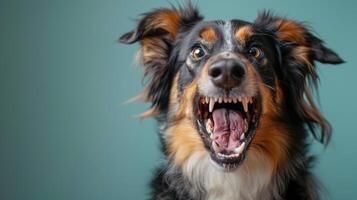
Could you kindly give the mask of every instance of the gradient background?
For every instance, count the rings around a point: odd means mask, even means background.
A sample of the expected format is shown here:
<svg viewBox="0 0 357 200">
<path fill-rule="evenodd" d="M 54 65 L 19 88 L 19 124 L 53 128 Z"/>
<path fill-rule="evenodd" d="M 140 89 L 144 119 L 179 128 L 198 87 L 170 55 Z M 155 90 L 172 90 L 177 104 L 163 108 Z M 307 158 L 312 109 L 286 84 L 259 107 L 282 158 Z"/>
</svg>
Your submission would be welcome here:
<svg viewBox="0 0 357 200">
<path fill-rule="evenodd" d="M 28 1 L 0 0 L 0 200 L 50 200 L 145 199 L 149 191 L 147 186 L 153 170 L 163 158 L 159 151 L 158 137 L 155 133 L 155 122 L 151 120 L 140 121 L 132 117 L 149 107 L 144 104 L 123 105 L 122 102 L 138 93 L 142 89 L 140 67 L 133 67 L 133 57 L 139 45 L 126 46 L 115 42 L 118 37 L 134 27 L 134 19 L 140 14 L 153 8 L 166 6 L 177 1 L 140 0 L 120 1 L 82 0 L 34 0 Z M 206 19 L 224 19 L 239 18 L 253 21 L 258 10 L 269 8 L 281 15 L 308 22 L 326 43 L 348 62 L 339 66 L 324 66 L 318 65 L 321 78 L 320 94 L 323 111 L 335 129 L 331 145 L 325 150 L 316 142 L 313 150 L 319 157 L 315 170 L 317 175 L 328 190 L 331 199 L 354 199 L 357 187 L 356 131 L 355 131 L 357 107 L 356 102 L 356 69 L 357 1 L 323 1 L 300 0 L 290 1 L 244 0 L 208 1 L 200 0 L 196 2 Z"/>
</svg>

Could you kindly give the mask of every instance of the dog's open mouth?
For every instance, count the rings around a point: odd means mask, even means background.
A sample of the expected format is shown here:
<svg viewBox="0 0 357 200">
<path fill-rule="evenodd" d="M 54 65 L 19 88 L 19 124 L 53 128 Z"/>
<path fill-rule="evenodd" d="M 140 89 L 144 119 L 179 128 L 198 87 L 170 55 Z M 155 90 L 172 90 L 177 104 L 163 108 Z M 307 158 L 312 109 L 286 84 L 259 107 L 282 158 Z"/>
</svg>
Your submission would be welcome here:
<svg viewBox="0 0 357 200">
<path fill-rule="evenodd" d="M 211 150 L 211 159 L 221 166 L 228 170 L 238 167 L 243 160 L 250 143 L 254 137 L 255 131 L 258 125 L 260 114 L 260 103 L 256 97 L 198 97 L 198 107 L 197 112 L 199 129 L 207 147 Z"/>
</svg>

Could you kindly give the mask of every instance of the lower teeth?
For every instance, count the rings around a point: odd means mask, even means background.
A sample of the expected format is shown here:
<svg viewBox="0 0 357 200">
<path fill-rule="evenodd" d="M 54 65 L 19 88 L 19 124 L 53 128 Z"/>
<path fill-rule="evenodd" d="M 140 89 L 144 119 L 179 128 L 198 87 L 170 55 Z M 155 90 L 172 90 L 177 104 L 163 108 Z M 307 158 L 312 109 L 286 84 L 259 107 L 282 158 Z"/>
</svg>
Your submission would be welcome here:
<svg viewBox="0 0 357 200">
<path fill-rule="evenodd" d="M 215 141 L 212 141 L 212 146 L 215 152 L 220 152 L 221 151 L 218 145 Z"/>
<path fill-rule="evenodd" d="M 211 120 L 212 119 L 208 119 L 206 123 L 206 129 L 209 134 L 211 134 L 213 131 L 213 124 Z"/>
<path fill-rule="evenodd" d="M 245 137 L 245 133 L 242 133 L 241 137 L 240 135 L 240 140 L 243 140 Z"/>
</svg>

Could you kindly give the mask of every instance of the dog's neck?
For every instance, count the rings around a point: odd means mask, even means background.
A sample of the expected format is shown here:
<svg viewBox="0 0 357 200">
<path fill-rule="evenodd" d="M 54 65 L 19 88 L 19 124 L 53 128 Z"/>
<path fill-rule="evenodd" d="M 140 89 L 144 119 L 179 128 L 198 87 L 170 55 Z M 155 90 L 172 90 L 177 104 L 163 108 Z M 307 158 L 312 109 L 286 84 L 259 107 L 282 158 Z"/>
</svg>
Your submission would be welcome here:
<svg viewBox="0 0 357 200">
<path fill-rule="evenodd" d="M 184 176 L 189 180 L 192 187 L 190 193 L 196 196 L 198 191 L 205 193 L 204 198 L 209 200 L 214 199 L 226 200 L 235 199 L 242 200 L 267 199 L 271 199 L 270 193 L 275 189 L 271 187 L 275 184 L 270 184 L 272 179 L 271 175 L 272 169 L 267 159 L 259 155 L 254 155 L 251 153 L 239 168 L 231 172 L 225 171 L 212 162 L 208 154 L 193 154 L 187 161 L 183 167 Z M 197 195 L 202 197 L 202 193 Z"/>
</svg>

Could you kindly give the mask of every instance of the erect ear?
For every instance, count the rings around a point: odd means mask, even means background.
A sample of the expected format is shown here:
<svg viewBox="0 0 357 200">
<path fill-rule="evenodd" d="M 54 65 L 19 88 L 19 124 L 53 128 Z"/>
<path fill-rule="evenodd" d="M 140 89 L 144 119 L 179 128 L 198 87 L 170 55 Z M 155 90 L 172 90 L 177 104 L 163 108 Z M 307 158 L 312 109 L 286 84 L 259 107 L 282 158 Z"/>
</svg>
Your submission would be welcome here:
<svg viewBox="0 0 357 200">
<path fill-rule="evenodd" d="M 280 63 L 280 78 L 285 89 L 285 97 L 287 106 L 296 114 L 297 119 L 304 123 L 309 127 L 315 138 L 326 144 L 329 140 L 331 128 L 329 124 L 319 111 L 314 102 L 310 85 L 310 83 L 317 86 L 318 76 L 315 67 L 315 61 L 332 64 L 339 64 L 344 62 L 335 52 L 325 46 L 323 41 L 311 33 L 306 26 L 302 23 L 271 15 L 269 12 L 264 12 L 259 15 L 254 24 L 259 30 L 273 37 L 277 44 Z M 319 127 L 322 132 L 319 138 L 315 133 L 315 126 Z"/>
<path fill-rule="evenodd" d="M 187 31 L 194 24 L 203 19 L 195 8 L 189 3 L 186 6 L 177 8 L 165 9 L 159 9 L 143 14 L 141 19 L 135 29 L 121 36 L 119 40 L 122 43 L 131 44 L 140 41 L 141 47 L 139 54 L 141 56 L 140 60 L 143 62 L 144 68 L 144 77 L 147 77 L 148 82 L 143 94 L 139 95 L 146 101 L 152 102 L 152 111 L 145 114 L 150 115 L 163 109 L 167 106 L 171 81 L 172 77 L 173 66 L 169 66 L 169 58 L 178 33 L 183 31 Z"/>
</svg>

